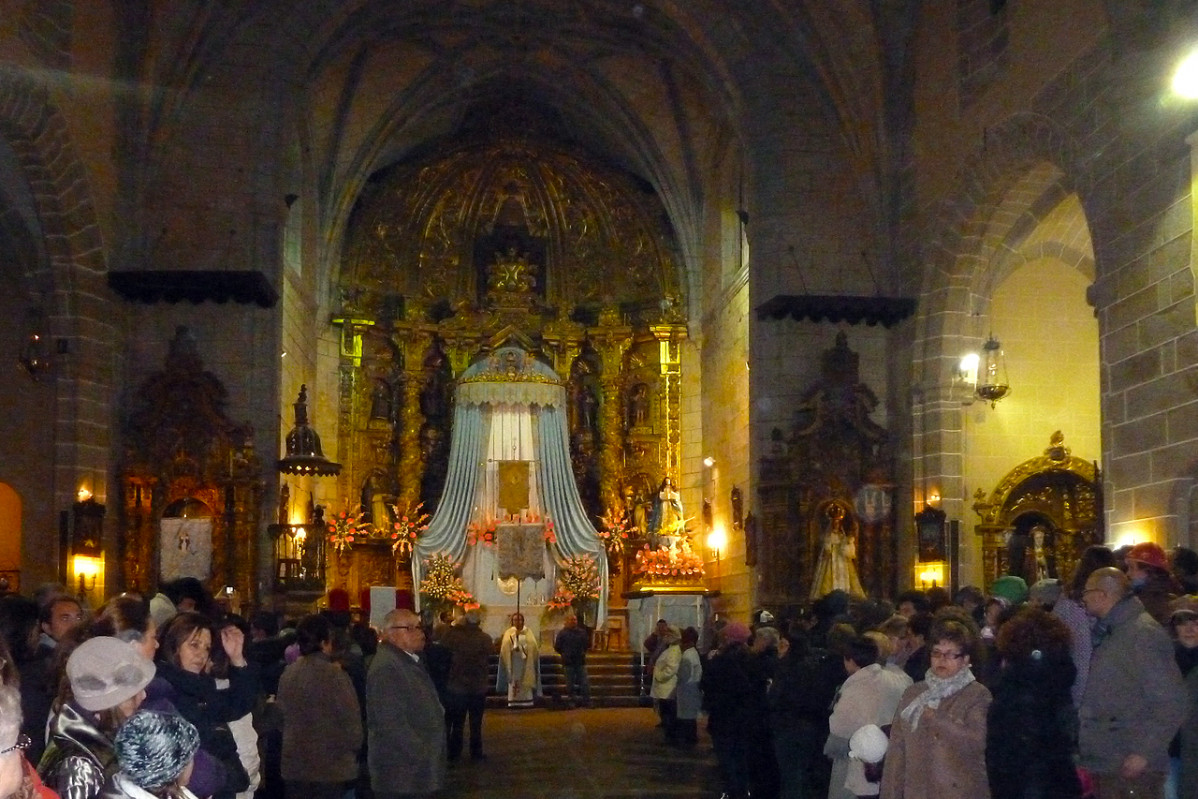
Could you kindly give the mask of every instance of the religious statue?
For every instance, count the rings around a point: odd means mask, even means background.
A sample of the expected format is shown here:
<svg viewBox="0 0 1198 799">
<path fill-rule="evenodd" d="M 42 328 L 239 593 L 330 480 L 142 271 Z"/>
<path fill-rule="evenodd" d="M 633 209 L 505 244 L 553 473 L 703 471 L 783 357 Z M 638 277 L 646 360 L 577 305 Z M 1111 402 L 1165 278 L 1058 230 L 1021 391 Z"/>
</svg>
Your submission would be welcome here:
<svg viewBox="0 0 1198 799">
<path fill-rule="evenodd" d="M 392 416 L 392 392 L 390 386 L 383 380 L 376 380 L 372 394 L 370 416 L 371 420 L 378 420 L 389 421 Z"/>
<path fill-rule="evenodd" d="M 674 548 L 680 538 L 685 537 L 685 525 L 680 495 L 669 476 L 662 480 L 653 502 L 648 522 L 648 528 L 650 543 L 654 548 Z"/>
<path fill-rule="evenodd" d="M 649 408 L 648 386 L 643 383 L 637 383 L 631 390 L 628 401 L 628 428 L 643 427 L 647 425 Z"/>
<path fill-rule="evenodd" d="M 518 612 L 512 615 L 512 626 L 504 633 L 501 641 L 499 666 L 497 674 L 496 691 L 506 695 L 509 707 L 532 707 L 535 696 L 541 696 L 541 686 L 538 644 L 536 638 L 524 625 L 524 616 Z"/>
<path fill-rule="evenodd" d="M 812 600 L 819 599 L 834 590 L 842 590 L 854 596 L 861 596 L 865 595 L 856 570 L 856 547 L 851 535 L 844 530 L 843 523 L 845 512 L 840 505 L 833 503 L 828 506 L 826 513 L 829 520 L 828 527 L 823 539 L 810 594 Z"/>
</svg>

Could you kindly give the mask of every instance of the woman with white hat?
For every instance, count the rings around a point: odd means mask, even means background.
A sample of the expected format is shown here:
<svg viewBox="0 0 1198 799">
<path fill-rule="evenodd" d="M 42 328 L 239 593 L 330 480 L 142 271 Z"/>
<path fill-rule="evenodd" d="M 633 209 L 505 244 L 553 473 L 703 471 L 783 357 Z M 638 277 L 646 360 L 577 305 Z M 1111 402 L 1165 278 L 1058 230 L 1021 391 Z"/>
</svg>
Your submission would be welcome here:
<svg viewBox="0 0 1198 799">
<path fill-rule="evenodd" d="M 50 742 L 38 768 L 43 779 L 65 799 L 92 799 L 98 796 L 105 782 L 116 769 L 112 740 L 119 726 L 137 710 L 145 696 L 145 687 L 155 675 L 155 666 L 126 642 L 114 637 L 102 636 L 83 641 L 72 653 L 67 661 L 66 672 L 69 684 L 62 702 L 50 725 Z"/>
</svg>

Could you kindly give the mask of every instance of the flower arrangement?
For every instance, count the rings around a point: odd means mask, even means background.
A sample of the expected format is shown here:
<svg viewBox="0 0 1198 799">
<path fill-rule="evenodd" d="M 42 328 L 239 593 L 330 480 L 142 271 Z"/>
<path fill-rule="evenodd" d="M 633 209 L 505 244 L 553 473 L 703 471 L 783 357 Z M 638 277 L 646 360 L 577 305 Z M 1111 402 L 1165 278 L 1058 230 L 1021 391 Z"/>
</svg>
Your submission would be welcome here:
<svg viewBox="0 0 1198 799">
<path fill-rule="evenodd" d="M 488 547 L 491 547 L 495 545 L 496 532 L 497 524 L 493 521 L 472 522 L 467 527 L 467 544 L 471 546 L 478 544 Z"/>
<path fill-rule="evenodd" d="M 366 532 L 365 528 L 370 526 L 363 521 L 363 512 L 360 505 L 350 511 L 344 510 L 334 516 L 332 521 L 328 523 L 329 539 L 336 554 L 340 555 L 343 551 L 351 548 L 356 536 L 359 536 Z"/>
<path fill-rule="evenodd" d="M 464 585 L 461 579 L 457 574 L 455 565 L 447 554 L 435 554 L 425 562 L 425 575 L 419 586 L 419 593 L 426 603 L 435 606 L 455 605 L 465 610 L 479 609 L 480 603 Z"/>
<path fill-rule="evenodd" d="M 691 550 L 685 543 L 680 549 L 650 549 L 648 545 L 636 553 L 634 568 L 635 573 L 644 577 L 650 582 L 680 579 L 700 579 L 704 573 L 702 558 Z"/>
<path fill-rule="evenodd" d="M 600 540 L 603 544 L 609 558 L 615 558 L 623 554 L 627 541 L 635 529 L 628 514 L 609 508 L 600 519 L 601 524 L 597 532 Z"/>
<path fill-rule="evenodd" d="M 429 514 L 423 512 L 423 503 L 419 503 L 408 513 L 401 512 L 397 505 L 391 506 L 394 516 L 398 520 L 393 523 L 390 535 L 392 542 L 392 551 L 395 556 L 410 555 L 418 538 L 428 527 Z"/>
<path fill-rule="evenodd" d="M 600 589 L 598 564 L 593 556 L 584 555 L 566 559 L 562 566 L 558 569 L 555 594 L 548 600 L 547 605 L 553 610 L 562 610 L 572 607 L 578 608 L 580 604 L 598 598 Z"/>
</svg>

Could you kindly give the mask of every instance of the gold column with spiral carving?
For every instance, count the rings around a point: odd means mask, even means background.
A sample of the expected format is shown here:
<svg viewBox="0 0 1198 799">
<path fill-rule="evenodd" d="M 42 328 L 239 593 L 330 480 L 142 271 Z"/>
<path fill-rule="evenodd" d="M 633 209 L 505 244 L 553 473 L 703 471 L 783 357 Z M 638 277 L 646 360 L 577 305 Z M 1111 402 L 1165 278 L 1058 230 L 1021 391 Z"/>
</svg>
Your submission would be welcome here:
<svg viewBox="0 0 1198 799">
<path fill-rule="evenodd" d="M 617 507 L 622 501 L 621 481 L 622 477 L 621 461 L 624 447 L 622 393 L 624 357 L 632 343 L 632 328 L 624 323 L 617 308 L 608 306 L 600 311 L 599 326 L 587 332 L 600 361 L 600 383 L 602 391 L 602 401 L 600 409 L 600 496 L 603 507 Z"/>
</svg>

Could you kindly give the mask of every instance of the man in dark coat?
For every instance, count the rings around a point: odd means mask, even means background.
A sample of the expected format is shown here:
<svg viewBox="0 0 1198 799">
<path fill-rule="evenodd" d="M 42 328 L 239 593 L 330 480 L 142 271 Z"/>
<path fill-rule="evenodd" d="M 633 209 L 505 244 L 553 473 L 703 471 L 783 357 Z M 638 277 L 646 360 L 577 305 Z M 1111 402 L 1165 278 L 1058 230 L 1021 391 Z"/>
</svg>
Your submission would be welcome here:
<svg viewBox="0 0 1198 799">
<path fill-rule="evenodd" d="M 372 788 L 376 799 L 396 799 L 431 795 L 445 785 L 447 751 L 444 711 L 431 678 L 422 660 L 425 636 L 419 617 L 410 610 L 397 609 L 384 616 L 382 634 L 383 640 L 372 662 L 367 676 L 368 762 Z"/>
<path fill-rule="evenodd" d="M 1168 763 L 1168 745 L 1187 714 L 1185 690 L 1169 636 L 1133 594 L 1129 577 L 1115 567 L 1104 567 L 1093 572 L 1087 580 L 1083 600 L 1088 613 L 1098 619 L 1093 635 L 1095 647 L 1090 664 L 1090 672 L 1079 709 L 1080 764 L 1094 775 L 1099 797 L 1136 795 L 1160 796 Z"/>
<path fill-rule="evenodd" d="M 464 725 L 469 715 L 470 741 L 470 753 L 473 760 L 485 760 L 482 741 L 482 719 L 489 685 L 488 662 L 495 649 L 494 642 L 488 634 L 481 630 L 479 610 L 471 610 L 442 634 L 441 643 L 451 654 L 446 684 L 448 737 L 448 758 L 452 761 L 459 757 L 463 749 Z"/>
<path fill-rule="evenodd" d="M 590 634 L 585 627 L 579 626 L 576 614 L 568 613 L 564 620 L 564 626 L 555 636 L 554 647 L 560 655 L 566 683 L 566 696 L 572 706 L 575 702 L 576 695 L 581 697 L 581 703 L 585 706 L 590 705 L 590 692 L 589 681 L 586 669 L 586 653 L 590 646 Z"/>
</svg>

